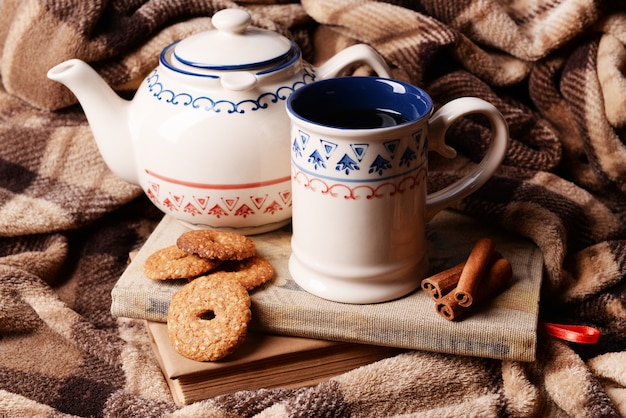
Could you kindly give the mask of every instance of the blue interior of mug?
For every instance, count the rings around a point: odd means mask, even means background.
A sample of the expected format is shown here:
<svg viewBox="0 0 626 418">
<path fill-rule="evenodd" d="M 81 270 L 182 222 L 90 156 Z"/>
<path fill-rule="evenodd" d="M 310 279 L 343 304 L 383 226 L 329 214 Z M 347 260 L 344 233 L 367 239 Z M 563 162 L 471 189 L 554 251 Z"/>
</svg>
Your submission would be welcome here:
<svg viewBox="0 0 626 418">
<path fill-rule="evenodd" d="M 431 98 L 422 89 L 401 81 L 375 77 L 363 77 L 352 76 L 328 79 L 315 82 L 302 87 L 294 92 L 287 101 L 287 108 L 292 115 L 315 124 L 344 129 L 368 129 L 383 128 L 399 125 L 416 121 L 430 115 L 433 106 Z"/>
</svg>

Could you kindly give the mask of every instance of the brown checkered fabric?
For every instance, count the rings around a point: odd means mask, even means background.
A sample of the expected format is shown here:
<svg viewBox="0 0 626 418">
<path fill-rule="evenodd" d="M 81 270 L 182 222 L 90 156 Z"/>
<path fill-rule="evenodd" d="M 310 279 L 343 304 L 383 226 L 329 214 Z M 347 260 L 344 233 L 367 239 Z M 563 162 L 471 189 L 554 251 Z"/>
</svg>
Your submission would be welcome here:
<svg viewBox="0 0 626 418">
<path fill-rule="evenodd" d="M 626 416 L 626 75 L 626 8 L 620 1 L 602 0 L 421 1 L 305 0 L 300 3 L 283 0 L 192 0 L 177 2 L 130 0 L 88 1 L 34 0 L 0 0 L 0 362 L 0 417 L 51 416 L 214 416 L 218 417 L 271 416 Z M 184 407 L 175 406 L 154 360 L 142 322 L 110 316 L 110 291 L 126 264 L 128 252 L 141 246 L 160 217 L 137 188 L 114 177 L 101 161 L 82 111 L 69 91 L 44 77 L 48 69 L 67 58 L 88 60 L 117 90 L 130 92 L 156 63 L 158 52 L 172 41 L 209 27 L 211 14 L 224 7 L 247 7 L 255 24 L 290 36 L 301 45 L 307 59 L 317 64 L 350 44 L 363 41 L 378 50 L 392 66 L 394 76 L 425 88 L 439 105 L 459 96 L 474 95 L 495 103 L 509 123 L 512 140 L 502 169 L 482 188 L 455 208 L 532 240 L 542 249 L 545 259 L 545 284 L 540 303 L 542 319 L 593 325 L 603 332 L 597 345 L 568 344 L 540 335 L 537 361 L 529 363 L 480 359 L 413 351 L 343 375 L 309 389 L 236 392 Z M 437 189 L 459 177 L 482 157 L 489 131 L 481 117 L 467 117 L 449 132 L 449 141 L 461 154 L 453 162 L 432 157 L 429 188 Z M 370 70 L 360 67 L 350 73 L 365 74 Z"/>
</svg>

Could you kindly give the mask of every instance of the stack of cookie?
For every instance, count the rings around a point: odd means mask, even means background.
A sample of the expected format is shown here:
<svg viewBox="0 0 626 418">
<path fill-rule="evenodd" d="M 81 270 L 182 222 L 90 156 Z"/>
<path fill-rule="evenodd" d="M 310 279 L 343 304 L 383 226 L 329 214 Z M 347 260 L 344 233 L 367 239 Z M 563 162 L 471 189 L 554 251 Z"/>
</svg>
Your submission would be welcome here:
<svg viewBox="0 0 626 418">
<path fill-rule="evenodd" d="M 214 361 L 223 358 L 232 352 L 245 338 L 248 324 L 251 318 L 249 291 L 271 279 L 274 274 L 274 269 L 268 261 L 257 255 L 254 242 L 245 236 L 231 232 L 210 230 L 194 230 L 183 233 L 177 240 L 176 244 L 156 251 L 147 258 L 143 269 L 146 276 L 152 280 L 186 279 L 190 281 L 173 295 L 167 317 L 168 335 L 173 345 L 180 354 L 188 358 L 199 361 Z"/>
</svg>

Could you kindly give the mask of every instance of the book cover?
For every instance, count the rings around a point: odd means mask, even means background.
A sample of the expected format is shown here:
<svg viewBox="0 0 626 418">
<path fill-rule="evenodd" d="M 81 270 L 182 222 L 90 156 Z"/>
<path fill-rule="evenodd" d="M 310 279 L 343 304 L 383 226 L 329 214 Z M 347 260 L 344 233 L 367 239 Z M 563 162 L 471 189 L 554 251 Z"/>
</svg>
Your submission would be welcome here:
<svg viewBox="0 0 626 418">
<path fill-rule="evenodd" d="M 249 328 L 256 332 L 413 349 L 490 358 L 532 361 L 535 357 L 539 295 L 543 269 L 543 259 L 540 250 L 531 242 L 452 211 L 443 211 L 427 224 L 427 239 L 429 247 L 430 275 L 465 261 L 475 241 L 484 236 L 495 240 L 497 250 L 510 260 L 513 268 L 512 284 L 498 296 L 476 308 L 461 321 L 448 321 L 436 314 L 434 302 L 421 290 L 396 300 L 377 304 L 355 305 L 333 302 L 318 298 L 301 289 L 289 275 L 288 266 L 291 233 L 289 227 L 252 237 L 257 247 L 257 253 L 271 262 L 276 272 L 275 277 L 269 282 L 251 292 L 252 321 Z M 186 281 L 153 281 L 143 276 L 142 265 L 148 255 L 160 248 L 174 244 L 178 236 L 188 229 L 170 216 L 165 216 L 117 282 L 112 292 L 111 313 L 116 316 L 136 318 L 165 323 L 171 297 Z"/>
<path fill-rule="evenodd" d="M 301 387 L 315 384 L 358 367 L 401 353 L 404 350 L 388 347 L 336 342 L 295 337 L 250 333 L 242 344 L 230 355 L 220 361 L 212 362 L 200 362 L 188 359 L 178 353 L 169 341 L 166 323 L 145 321 L 153 350 L 176 403 L 182 405 L 191 403 L 230 392 L 242 390 L 255 390 L 261 388 L 286 388 Z"/>
</svg>

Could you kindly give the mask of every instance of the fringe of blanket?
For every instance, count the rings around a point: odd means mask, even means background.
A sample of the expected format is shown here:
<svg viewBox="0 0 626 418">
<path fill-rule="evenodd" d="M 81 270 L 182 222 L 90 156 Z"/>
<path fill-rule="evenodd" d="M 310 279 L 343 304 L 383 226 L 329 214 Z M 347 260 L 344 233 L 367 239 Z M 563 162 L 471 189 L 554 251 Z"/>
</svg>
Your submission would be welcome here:
<svg viewBox="0 0 626 418">
<path fill-rule="evenodd" d="M 0 0 L 0 317 L 0 416 L 97 416 L 108 417 L 143 416 L 287 417 L 304 416 L 582 416 L 607 417 L 626 414 L 626 7 L 611 0 L 510 1 L 480 0 L 455 1 L 279 0 L 193 0 L 182 2 L 112 0 L 106 1 Z M 395 77 L 427 89 L 438 106 L 459 96 L 478 96 L 498 106 L 509 124 L 512 140 L 502 169 L 482 188 L 454 208 L 533 240 L 545 256 L 545 279 L 540 302 L 541 319 L 596 326 L 601 332 L 600 343 L 590 346 L 570 344 L 540 335 L 537 360 L 529 364 L 414 351 L 366 366 L 309 388 L 235 392 L 184 407 L 174 405 L 152 354 L 142 322 L 110 316 L 110 291 L 126 265 L 128 253 L 139 248 L 161 217 L 139 190 L 112 175 L 101 160 L 84 116 L 70 91 L 46 79 L 47 70 L 63 60 L 77 57 L 90 62 L 120 93 L 131 92 L 157 63 L 158 52 L 172 41 L 210 27 L 210 15 L 224 7 L 244 7 L 251 11 L 254 25 L 281 32 L 299 42 L 308 61 L 318 64 L 350 44 L 365 42 L 379 51 L 391 66 Z M 429 189 L 436 190 L 460 177 L 483 156 L 490 128 L 480 117 L 468 117 L 456 124 L 447 139 L 461 154 L 456 160 L 430 159 Z M 369 74 L 369 68 L 357 67 L 348 74 Z"/>
</svg>

